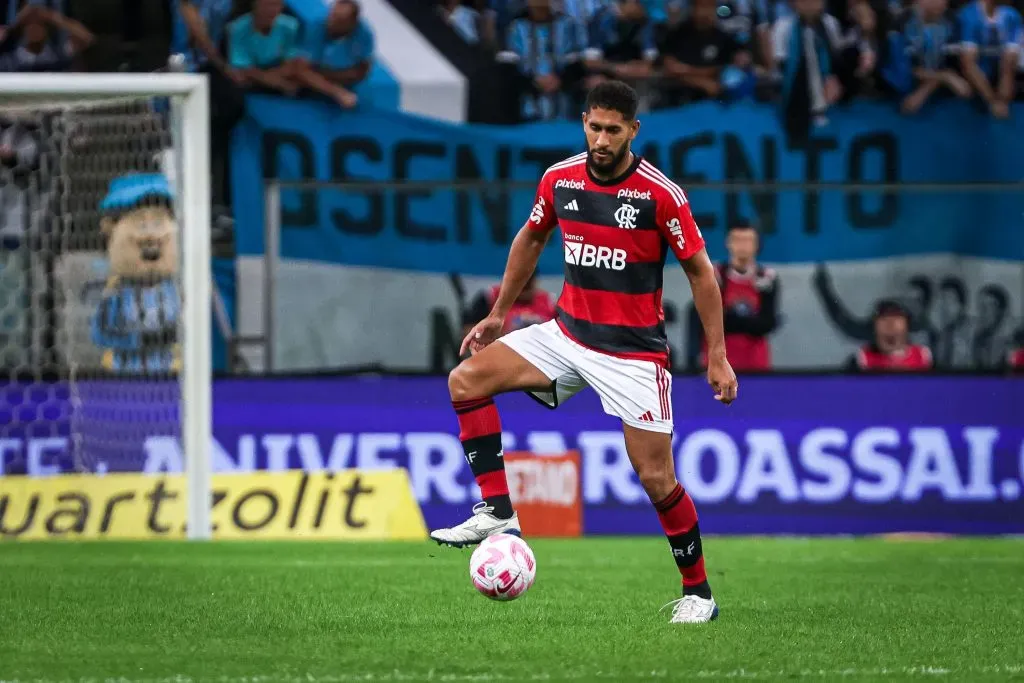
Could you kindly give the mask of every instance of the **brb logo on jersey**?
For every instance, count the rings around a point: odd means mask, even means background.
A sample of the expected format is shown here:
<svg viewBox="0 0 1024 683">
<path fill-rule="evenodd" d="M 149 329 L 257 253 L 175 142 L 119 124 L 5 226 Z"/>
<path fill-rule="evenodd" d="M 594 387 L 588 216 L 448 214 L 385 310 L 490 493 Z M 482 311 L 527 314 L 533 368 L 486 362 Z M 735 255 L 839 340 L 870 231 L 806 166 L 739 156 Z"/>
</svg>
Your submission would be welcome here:
<svg viewBox="0 0 1024 683">
<path fill-rule="evenodd" d="M 585 243 L 582 237 L 571 235 L 565 235 L 565 261 L 570 264 L 580 266 L 603 268 L 620 271 L 625 269 L 627 255 L 625 250 L 612 248 Z"/>
</svg>

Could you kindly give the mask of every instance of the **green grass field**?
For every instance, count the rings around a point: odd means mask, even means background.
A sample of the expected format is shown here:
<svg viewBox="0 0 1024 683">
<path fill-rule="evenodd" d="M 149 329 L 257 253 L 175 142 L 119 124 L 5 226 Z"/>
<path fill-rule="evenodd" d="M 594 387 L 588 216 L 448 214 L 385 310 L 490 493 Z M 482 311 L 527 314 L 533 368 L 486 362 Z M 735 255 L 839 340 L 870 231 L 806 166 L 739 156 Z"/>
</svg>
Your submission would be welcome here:
<svg viewBox="0 0 1024 683">
<path fill-rule="evenodd" d="M 943 679 L 952 681 L 1024 679 L 1024 542 L 1009 540 L 942 541 L 706 539 L 707 565 L 723 613 L 718 621 L 702 627 L 671 626 L 659 608 L 677 595 L 678 576 L 661 537 L 532 542 L 538 562 L 538 582 L 521 600 L 495 604 L 474 592 L 467 577 L 469 553 L 426 544 L 216 543 L 0 544 L 0 681 L 173 681 L 204 680 L 266 682 L 420 681 L 843 680 Z"/>
</svg>

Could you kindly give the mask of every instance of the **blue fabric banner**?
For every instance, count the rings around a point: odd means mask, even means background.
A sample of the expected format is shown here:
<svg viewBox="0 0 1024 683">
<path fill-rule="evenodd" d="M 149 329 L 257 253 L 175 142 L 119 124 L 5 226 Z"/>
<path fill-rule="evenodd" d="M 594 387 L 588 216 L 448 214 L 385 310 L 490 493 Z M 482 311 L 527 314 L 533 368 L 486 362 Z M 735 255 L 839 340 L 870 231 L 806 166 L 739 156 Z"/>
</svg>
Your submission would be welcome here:
<svg viewBox="0 0 1024 683">
<path fill-rule="evenodd" d="M 288 190 L 283 193 L 282 257 L 411 270 L 493 275 L 502 273 L 509 242 L 528 215 L 537 180 L 548 165 L 583 149 L 583 132 L 578 122 L 554 122 L 519 127 L 457 126 L 385 110 L 343 113 L 328 105 L 258 96 L 233 141 L 233 174 L 240 254 L 263 253 L 263 177 L 347 181 L 481 181 L 494 184 L 487 191 L 421 190 Z M 697 181 L 733 181 L 809 183 L 1016 182 L 1024 178 L 1024 108 L 1017 109 L 1010 121 L 995 121 L 963 103 L 938 104 L 915 118 L 901 117 L 890 104 L 860 103 L 838 110 L 807 148 L 789 150 L 772 107 L 753 104 L 725 106 L 708 103 L 643 116 L 636 149 L 684 186 Z M 762 260 L 779 263 L 866 259 L 915 254 L 948 253 L 1003 259 L 1024 259 L 1024 193 L 1004 191 L 936 192 L 857 192 L 785 190 L 756 194 L 694 189 L 688 194 L 715 257 L 721 254 L 722 229 L 737 216 L 757 216 L 766 234 Z M 541 273 L 560 273 L 560 251 L 552 246 L 541 260 Z M 519 181 L 524 189 L 504 190 L 502 181 Z"/>
<path fill-rule="evenodd" d="M 705 532 L 729 534 L 850 534 L 916 531 L 954 533 L 1024 533 L 1024 427 L 1020 419 L 1024 383 L 998 378 L 940 377 L 778 377 L 744 377 L 739 401 L 727 409 L 714 401 L 703 378 L 677 377 L 672 388 L 677 427 L 673 447 L 679 479 L 696 500 Z M 214 471 L 406 467 L 429 526 L 448 525 L 467 517 L 478 494 L 460 445 L 444 378 L 323 378 L 225 379 L 214 383 Z M 183 461 L 178 439 L 178 396 L 176 383 L 85 381 L 76 383 L 74 403 L 66 385 L 2 386 L 0 423 L 9 425 L 0 439 L 0 474 L 51 475 L 66 471 L 180 471 Z M 659 523 L 627 459 L 619 423 L 603 413 L 597 395 L 588 390 L 551 412 L 521 394 L 498 397 L 506 449 L 553 453 L 579 449 L 585 533 L 594 534 L 660 533 Z M 0 536 L 8 523 L 0 506 Z"/>
</svg>

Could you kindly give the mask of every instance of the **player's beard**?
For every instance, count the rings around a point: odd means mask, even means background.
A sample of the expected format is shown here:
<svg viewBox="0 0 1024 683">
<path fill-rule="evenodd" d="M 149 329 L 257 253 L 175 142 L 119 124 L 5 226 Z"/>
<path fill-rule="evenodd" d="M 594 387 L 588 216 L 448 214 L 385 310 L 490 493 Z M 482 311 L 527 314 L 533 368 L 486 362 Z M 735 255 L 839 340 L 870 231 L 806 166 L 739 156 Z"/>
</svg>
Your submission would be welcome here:
<svg viewBox="0 0 1024 683">
<path fill-rule="evenodd" d="M 620 150 L 602 149 L 601 152 L 611 152 L 607 156 L 595 157 L 595 151 L 588 147 L 588 155 L 587 162 L 590 169 L 597 175 L 610 175 L 614 171 L 629 152 L 629 145 L 624 144 Z"/>
</svg>

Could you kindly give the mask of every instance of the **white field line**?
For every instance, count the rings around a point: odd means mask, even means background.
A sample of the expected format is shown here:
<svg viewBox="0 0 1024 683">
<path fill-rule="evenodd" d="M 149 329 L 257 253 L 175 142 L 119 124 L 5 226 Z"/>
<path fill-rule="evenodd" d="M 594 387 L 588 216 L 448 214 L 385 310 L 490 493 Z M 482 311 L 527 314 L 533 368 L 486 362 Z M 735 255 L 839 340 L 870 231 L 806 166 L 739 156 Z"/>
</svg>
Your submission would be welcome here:
<svg viewBox="0 0 1024 683">
<path fill-rule="evenodd" d="M 749 670 L 745 669 L 684 671 L 664 670 L 626 672 L 618 671 L 602 671 L 528 674 L 519 676 L 499 673 L 459 674 L 447 674 L 433 669 L 420 672 L 353 673 L 330 675 L 296 674 L 198 678 L 182 675 L 149 678 L 141 677 L 54 679 L 0 679 L 0 683 L 419 683 L 480 683 L 526 681 L 534 682 L 572 680 L 659 680 L 722 679 L 757 680 L 786 679 L 821 679 L 825 680 L 891 677 L 916 678 L 945 678 L 956 680 L 965 675 L 1006 676 L 1018 676 L 1024 672 L 1024 665 L 1009 665 L 949 668 L 937 666 L 890 667 L 785 670 Z"/>
</svg>

